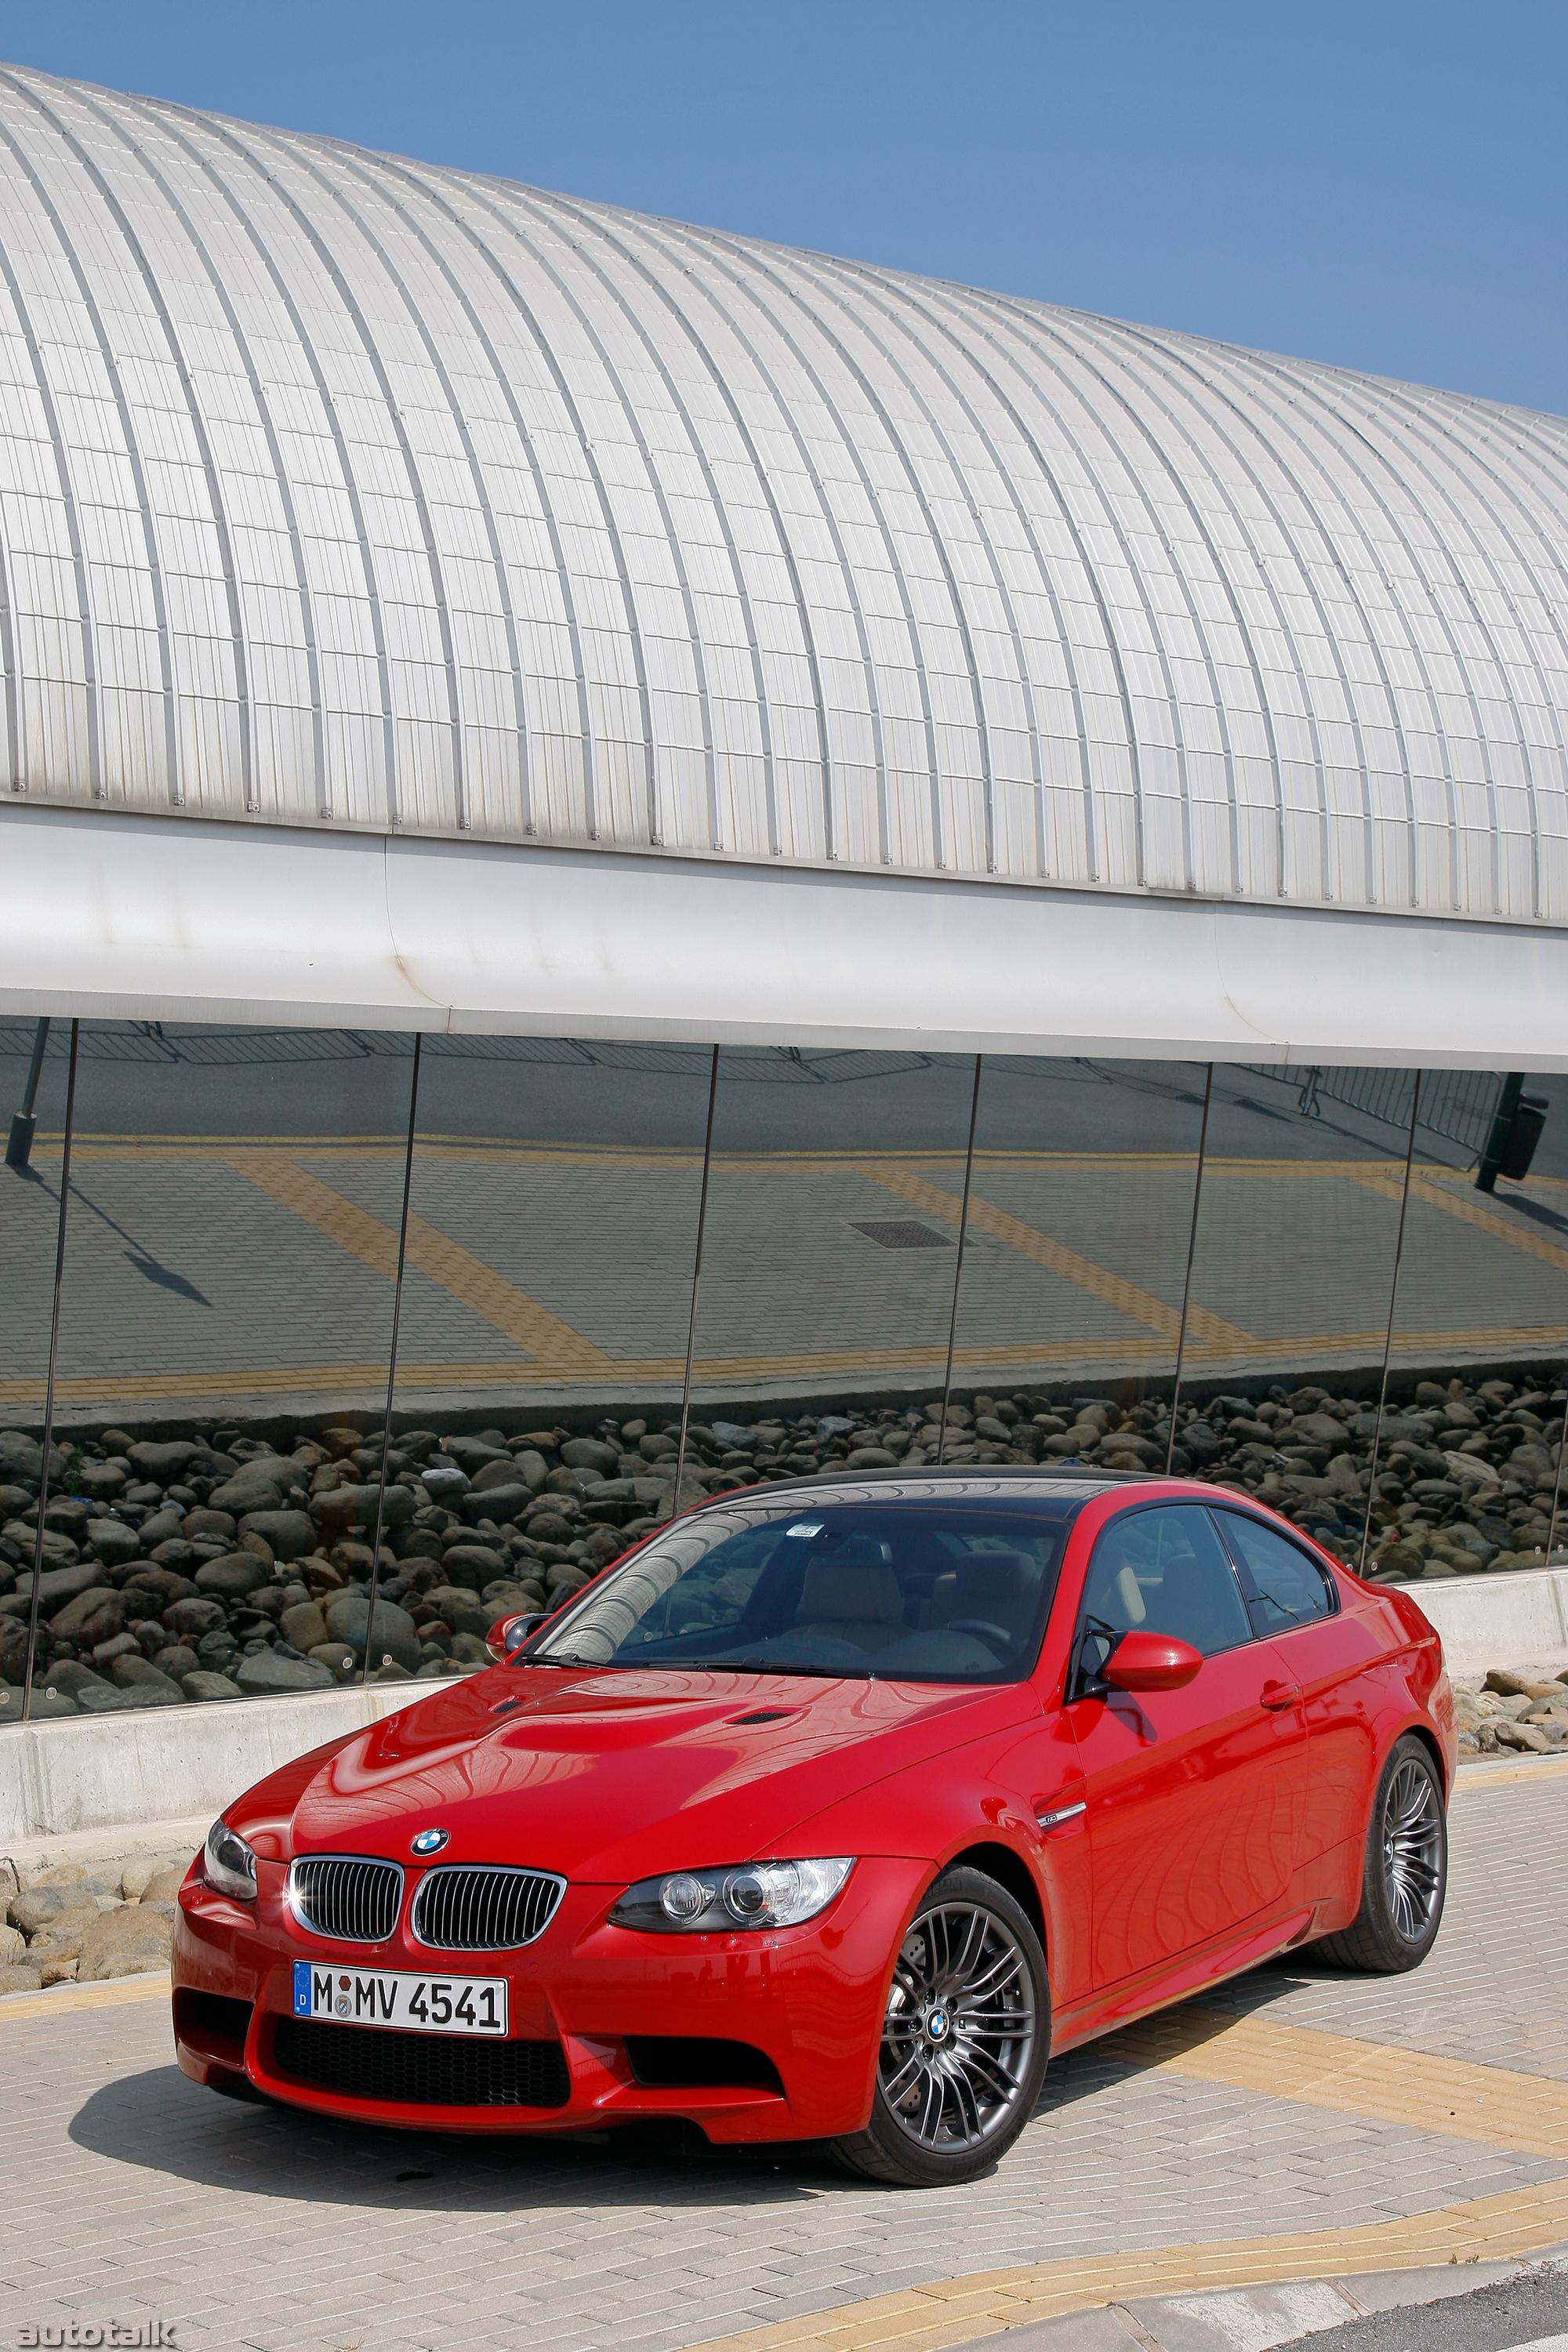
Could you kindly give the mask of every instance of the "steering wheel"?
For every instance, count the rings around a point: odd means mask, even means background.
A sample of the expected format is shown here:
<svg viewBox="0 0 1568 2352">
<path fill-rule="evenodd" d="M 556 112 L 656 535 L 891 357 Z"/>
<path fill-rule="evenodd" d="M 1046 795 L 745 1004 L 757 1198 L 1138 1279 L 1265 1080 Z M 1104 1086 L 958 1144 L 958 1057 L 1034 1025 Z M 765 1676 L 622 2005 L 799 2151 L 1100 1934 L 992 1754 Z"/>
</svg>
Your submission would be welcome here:
<svg viewBox="0 0 1568 2352">
<path fill-rule="evenodd" d="M 1004 1651 L 1011 1646 L 1014 1637 L 1006 1629 L 987 1621 L 972 1620 L 950 1620 L 942 1630 L 973 1635 L 994 1646 L 999 1645 Z"/>
</svg>

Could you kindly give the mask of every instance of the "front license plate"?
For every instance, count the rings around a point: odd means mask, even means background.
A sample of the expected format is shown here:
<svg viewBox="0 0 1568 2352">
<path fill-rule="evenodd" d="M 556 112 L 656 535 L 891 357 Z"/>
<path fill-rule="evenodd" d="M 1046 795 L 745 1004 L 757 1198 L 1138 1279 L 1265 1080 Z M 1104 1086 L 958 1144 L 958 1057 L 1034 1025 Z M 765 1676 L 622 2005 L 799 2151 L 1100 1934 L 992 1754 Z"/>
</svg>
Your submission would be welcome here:
<svg viewBox="0 0 1568 2352">
<path fill-rule="evenodd" d="M 349 2024 L 500 2038 L 508 2032 L 508 1987 L 506 1979 L 454 1979 L 363 1970 L 298 1961 L 293 1964 L 293 2015 Z"/>
</svg>

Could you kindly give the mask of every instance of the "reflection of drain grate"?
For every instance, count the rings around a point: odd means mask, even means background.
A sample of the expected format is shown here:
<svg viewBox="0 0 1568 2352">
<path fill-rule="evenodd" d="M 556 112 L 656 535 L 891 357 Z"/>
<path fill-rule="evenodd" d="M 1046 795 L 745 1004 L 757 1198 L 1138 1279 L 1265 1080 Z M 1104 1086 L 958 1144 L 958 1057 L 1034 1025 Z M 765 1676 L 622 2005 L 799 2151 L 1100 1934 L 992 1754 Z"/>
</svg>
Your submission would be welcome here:
<svg viewBox="0 0 1568 2352">
<path fill-rule="evenodd" d="M 927 1224 L 912 1220 L 882 1220 L 879 1221 L 852 1221 L 852 1228 L 883 1248 L 891 1250 L 950 1248 L 955 1245 L 952 1239 Z"/>
</svg>

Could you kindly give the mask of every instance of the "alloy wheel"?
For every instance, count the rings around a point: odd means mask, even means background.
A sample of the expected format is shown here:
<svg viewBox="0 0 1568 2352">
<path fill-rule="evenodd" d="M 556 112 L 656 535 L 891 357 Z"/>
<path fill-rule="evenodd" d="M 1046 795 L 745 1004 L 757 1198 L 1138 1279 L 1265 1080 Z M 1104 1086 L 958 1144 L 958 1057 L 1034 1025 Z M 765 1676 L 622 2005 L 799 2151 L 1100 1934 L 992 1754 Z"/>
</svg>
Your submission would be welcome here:
<svg viewBox="0 0 1568 2352">
<path fill-rule="evenodd" d="M 1397 1932 L 1408 1945 L 1416 1945 L 1426 1933 L 1439 1895 L 1442 1874 L 1442 1824 L 1437 1793 L 1431 1774 L 1412 1759 L 1401 1764 L 1389 1787 L 1384 1818 L 1384 1875 L 1389 1913 Z"/>
<path fill-rule="evenodd" d="M 984 1906 L 965 1902 L 937 1906 L 914 1921 L 895 1962 L 879 2056 L 879 2082 L 886 2106 L 903 2132 L 924 2148 L 935 2151 L 971 2149 L 1002 2130 L 1013 2117 L 1027 2077 L 1037 2030 L 1034 1988 L 1026 1956 L 1006 1924 Z"/>
</svg>

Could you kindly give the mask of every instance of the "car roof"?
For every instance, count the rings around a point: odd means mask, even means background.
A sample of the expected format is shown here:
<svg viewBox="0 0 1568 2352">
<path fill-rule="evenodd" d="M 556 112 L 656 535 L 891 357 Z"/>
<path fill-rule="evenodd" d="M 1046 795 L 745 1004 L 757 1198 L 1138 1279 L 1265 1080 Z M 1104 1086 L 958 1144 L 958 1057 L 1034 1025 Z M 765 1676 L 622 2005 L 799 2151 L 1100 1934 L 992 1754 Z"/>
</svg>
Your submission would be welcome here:
<svg viewBox="0 0 1568 2352">
<path fill-rule="evenodd" d="M 796 1477 L 721 1490 L 692 1508 L 700 1509 L 752 1496 L 865 1489 L 869 1496 L 890 1486 L 904 1492 L 928 1487 L 990 1486 L 999 1482 L 1043 1496 L 1085 1500 L 1113 1488 L 1173 1483 L 1159 1473 L 1110 1471 L 1075 1466 L 1058 1471 L 1025 1465 L 921 1465 L 912 1469 L 868 1468 L 846 1472 L 841 1477 L 823 1471 Z"/>
</svg>

